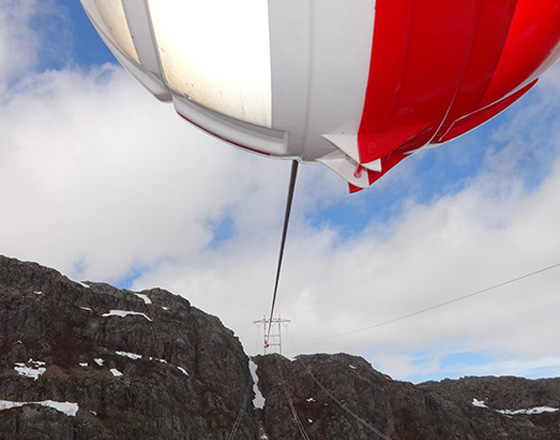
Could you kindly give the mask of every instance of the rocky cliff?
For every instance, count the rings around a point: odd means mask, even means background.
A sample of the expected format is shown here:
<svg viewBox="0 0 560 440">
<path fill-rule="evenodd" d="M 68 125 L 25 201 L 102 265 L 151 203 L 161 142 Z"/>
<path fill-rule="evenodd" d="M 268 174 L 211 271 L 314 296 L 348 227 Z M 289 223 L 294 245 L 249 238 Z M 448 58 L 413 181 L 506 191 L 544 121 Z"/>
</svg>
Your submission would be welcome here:
<svg viewBox="0 0 560 440">
<path fill-rule="evenodd" d="M 254 384 L 247 357 L 238 340 L 218 319 L 192 307 L 187 300 L 159 289 L 136 292 L 116 289 L 106 284 L 71 281 L 54 270 L 0 256 L 0 440 L 177 439 L 341 440 L 380 439 L 406 440 L 497 439 L 560 439 L 560 379 L 532 381 L 518 378 L 468 378 L 416 385 L 396 381 L 376 371 L 362 358 L 343 354 L 302 356 L 292 361 L 278 355 L 258 356 L 253 359 L 257 366 L 258 386 L 265 399 L 264 408 L 253 408 Z"/>
<path fill-rule="evenodd" d="M 362 358 L 345 354 L 300 356 L 294 362 L 277 355 L 257 356 L 254 360 L 258 367 L 259 387 L 267 402 L 262 412 L 264 428 L 271 439 L 292 439 L 303 438 L 303 430 L 309 439 L 334 440 L 344 439 L 361 440 L 377 439 L 428 440 L 494 440 L 498 439 L 519 440 L 539 439 L 560 440 L 560 379 L 540 380 L 535 381 L 511 377 L 489 377 L 429 382 L 418 385 L 396 381 L 376 371 Z"/>
<path fill-rule="evenodd" d="M 255 424 L 250 403 L 253 383 L 241 344 L 219 320 L 191 306 L 187 300 L 159 289 L 148 290 L 137 294 L 102 284 L 73 282 L 55 271 L 38 265 L 0 257 L 0 410 L 0 439 L 57 439 L 227 439 L 236 423 L 238 438 L 255 438 Z M 41 402 L 22 406 L 21 402 Z"/>
</svg>

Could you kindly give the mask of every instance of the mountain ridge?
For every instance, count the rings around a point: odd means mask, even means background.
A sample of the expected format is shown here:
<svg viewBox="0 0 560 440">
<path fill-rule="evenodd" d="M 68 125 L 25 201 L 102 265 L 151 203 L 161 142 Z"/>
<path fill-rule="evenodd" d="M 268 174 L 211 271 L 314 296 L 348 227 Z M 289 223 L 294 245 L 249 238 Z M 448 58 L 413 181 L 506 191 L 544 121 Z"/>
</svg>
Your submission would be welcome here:
<svg viewBox="0 0 560 440">
<path fill-rule="evenodd" d="M 279 355 L 254 356 L 259 390 L 264 398 L 263 408 L 254 408 L 255 384 L 249 365 L 250 360 L 237 337 L 215 317 L 193 307 L 188 300 L 158 288 L 133 292 L 101 283 L 72 281 L 55 270 L 37 264 L 0 256 L 0 440 L 179 439 L 250 439 L 289 440 L 300 438 L 327 440 L 391 439 L 395 440 L 466 439 L 557 440 L 560 436 L 560 379 L 531 380 L 512 377 L 470 377 L 417 384 L 396 381 L 372 368 L 364 358 L 341 353 L 306 355 L 290 360 Z"/>
</svg>

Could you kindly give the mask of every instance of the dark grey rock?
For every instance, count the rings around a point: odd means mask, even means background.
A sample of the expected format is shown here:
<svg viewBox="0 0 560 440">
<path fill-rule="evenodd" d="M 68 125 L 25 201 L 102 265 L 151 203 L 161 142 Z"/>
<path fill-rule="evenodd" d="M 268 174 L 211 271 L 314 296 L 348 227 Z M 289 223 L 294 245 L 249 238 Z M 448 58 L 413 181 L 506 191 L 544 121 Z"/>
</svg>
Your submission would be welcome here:
<svg viewBox="0 0 560 440">
<path fill-rule="evenodd" d="M 560 379 L 532 380 L 511 377 L 469 378 L 424 383 L 417 385 L 396 381 L 376 371 L 362 358 L 345 354 L 299 356 L 293 362 L 278 355 L 258 356 L 252 358 L 258 367 L 259 387 L 266 400 L 262 415 L 263 425 L 271 440 L 290 440 L 302 437 L 290 405 L 295 409 L 295 413 L 310 440 L 336 440 L 341 439 L 364 440 L 385 438 L 376 431 L 393 440 L 560 440 L 560 411 L 537 414 L 502 414 L 501 410 L 529 409 L 539 407 L 560 408 Z M 473 405 L 473 399 L 486 404 L 487 408 Z"/>
<path fill-rule="evenodd" d="M 153 303 L 148 304 L 136 294 L 99 283 L 82 284 L 69 280 L 54 270 L 0 256 L 0 400 L 21 402 L 52 401 L 77 403 L 80 409 L 75 417 L 70 417 L 52 408 L 32 405 L 0 411 L 0 439 L 226 439 L 230 435 L 244 401 L 248 400 L 235 439 L 256 439 L 256 428 L 251 405 L 252 381 L 248 368 L 248 360 L 238 340 L 218 319 L 192 307 L 187 300 L 160 289 L 142 291 Z M 36 379 L 19 375 L 15 368 L 18 364 L 32 369 L 45 368 L 45 372 Z M 136 312 L 123 317 L 109 315 L 111 310 Z M 117 352 L 141 355 L 140 359 L 133 359 Z M 103 359 L 101 366 L 94 359 Z"/>
</svg>

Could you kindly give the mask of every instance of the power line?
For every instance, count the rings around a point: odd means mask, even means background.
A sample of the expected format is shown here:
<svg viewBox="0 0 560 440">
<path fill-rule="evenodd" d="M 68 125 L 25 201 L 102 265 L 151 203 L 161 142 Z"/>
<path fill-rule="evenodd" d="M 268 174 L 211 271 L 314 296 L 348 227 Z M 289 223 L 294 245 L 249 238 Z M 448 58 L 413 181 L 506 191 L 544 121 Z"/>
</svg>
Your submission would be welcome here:
<svg viewBox="0 0 560 440">
<path fill-rule="evenodd" d="M 560 262 L 556 264 L 537 270 L 515 278 L 494 285 L 453 299 L 413 312 L 385 321 L 376 324 L 340 334 L 328 336 L 325 338 L 333 338 L 345 336 L 380 327 L 400 321 L 440 308 L 444 307 L 449 305 L 496 289 L 536 275 L 560 266 Z"/>
<path fill-rule="evenodd" d="M 382 432 L 349 408 L 341 401 L 335 397 L 331 391 L 317 379 L 317 377 L 313 374 L 309 365 L 305 360 L 305 356 L 298 356 L 295 360 L 302 362 L 303 365 L 307 373 L 312 379 L 321 389 L 325 394 L 343 410 L 352 417 L 360 424 L 367 429 L 374 433 L 383 440 L 392 440 L 392 438 Z M 290 341 L 296 353 L 299 352 L 298 351 L 289 332 L 287 332 Z"/>
<path fill-rule="evenodd" d="M 299 430 L 301 435 L 304 440 L 310 440 L 307 434 L 295 407 L 292 400 L 287 387 L 285 378 L 283 373 L 280 367 L 280 362 L 277 362 L 277 367 L 282 386 L 292 414 L 295 423 Z"/>
<path fill-rule="evenodd" d="M 234 440 L 235 437 L 239 429 L 246 408 L 250 393 L 253 387 L 253 383 L 250 382 L 249 386 L 246 390 L 240 410 L 232 428 L 232 429 L 227 438 L 229 440 Z"/>
</svg>

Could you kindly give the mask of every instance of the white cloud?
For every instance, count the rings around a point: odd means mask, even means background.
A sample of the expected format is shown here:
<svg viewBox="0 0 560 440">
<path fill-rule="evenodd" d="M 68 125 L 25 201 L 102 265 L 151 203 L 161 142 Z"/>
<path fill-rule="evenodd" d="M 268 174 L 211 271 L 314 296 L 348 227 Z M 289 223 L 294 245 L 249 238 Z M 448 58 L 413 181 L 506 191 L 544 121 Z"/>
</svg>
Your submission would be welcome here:
<svg viewBox="0 0 560 440">
<path fill-rule="evenodd" d="M 31 0 L 23 1 L 17 0 L 4 0 L 0 6 L 0 67 L 0 92 L 4 92 L 2 87 L 7 82 L 23 72 L 36 62 L 37 55 L 37 51 L 40 45 L 37 34 L 30 31 L 29 26 L 29 22 L 37 6 L 37 0 Z"/>
<path fill-rule="evenodd" d="M 73 43 L 68 10 L 55 0 L 2 0 L 0 7 L 0 67 L 0 96 L 6 92 L 8 85 L 14 85 L 23 76 L 36 67 L 44 68 L 50 63 L 62 64 L 69 59 Z"/>
<path fill-rule="evenodd" d="M 148 266 L 159 260 L 188 256 L 203 249 L 213 237 L 208 221 L 220 219 L 226 212 L 244 207 L 238 214 L 247 220 L 241 223 L 251 228 L 259 224 L 274 221 L 275 210 L 267 208 L 280 190 L 275 181 L 282 164 L 248 156 L 218 142 L 183 122 L 171 109 L 148 96 L 120 69 L 108 65 L 86 73 L 69 70 L 49 72 L 30 77 L 0 110 L 6 128 L 2 133 L 0 195 L 5 212 L 1 234 L 4 252 L 48 262 L 72 274 L 72 263 L 83 269 L 82 277 L 117 279 L 133 264 Z M 249 209 L 258 215 L 244 215 Z"/>
</svg>

